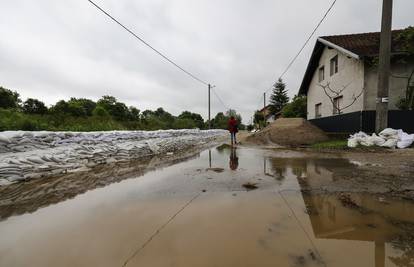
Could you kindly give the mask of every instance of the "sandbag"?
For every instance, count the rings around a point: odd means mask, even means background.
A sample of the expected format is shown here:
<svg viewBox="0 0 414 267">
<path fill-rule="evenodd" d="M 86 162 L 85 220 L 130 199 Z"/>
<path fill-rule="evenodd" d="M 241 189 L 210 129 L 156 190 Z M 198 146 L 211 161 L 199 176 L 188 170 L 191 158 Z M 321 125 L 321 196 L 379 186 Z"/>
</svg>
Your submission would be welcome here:
<svg viewBox="0 0 414 267">
<path fill-rule="evenodd" d="M 402 149 L 410 147 L 414 142 L 414 134 L 408 134 L 404 132 L 402 132 L 400 136 L 399 140 L 397 144 L 397 147 Z"/>
<path fill-rule="evenodd" d="M 408 134 L 404 132 L 404 131 L 400 129 L 399 130 L 388 128 L 382 131 L 379 135 L 373 134 L 370 136 L 363 132 L 358 132 L 353 135 L 352 134 L 348 140 L 348 147 L 357 147 L 358 145 L 367 146 L 378 146 L 390 148 L 406 148 L 411 146 L 414 142 L 414 134 Z"/>
<path fill-rule="evenodd" d="M 382 147 L 392 148 L 392 149 L 396 148 L 398 141 L 398 139 L 389 139 L 385 141 L 381 146 Z"/>
</svg>

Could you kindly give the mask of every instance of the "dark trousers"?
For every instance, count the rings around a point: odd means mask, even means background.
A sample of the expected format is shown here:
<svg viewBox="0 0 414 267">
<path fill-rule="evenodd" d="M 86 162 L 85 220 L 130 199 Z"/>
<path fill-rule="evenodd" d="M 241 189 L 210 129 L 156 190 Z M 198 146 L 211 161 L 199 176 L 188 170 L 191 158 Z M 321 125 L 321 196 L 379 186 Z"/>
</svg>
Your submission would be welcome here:
<svg viewBox="0 0 414 267">
<path fill-rule="evenodd" d="M 231 144 L 237 144 L 236 137 L 236 132 L 232 132 L 230 133 L 231 135 Z"/>
</svg>

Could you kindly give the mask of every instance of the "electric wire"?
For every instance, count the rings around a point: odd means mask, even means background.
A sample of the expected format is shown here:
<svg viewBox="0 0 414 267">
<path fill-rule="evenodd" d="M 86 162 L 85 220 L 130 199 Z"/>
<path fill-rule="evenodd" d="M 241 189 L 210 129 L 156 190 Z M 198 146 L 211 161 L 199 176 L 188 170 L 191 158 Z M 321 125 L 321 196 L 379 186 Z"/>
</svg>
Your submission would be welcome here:
<svg viewBox="0 0 414 267">
<path fill-rule="evenodd" d="M 285 74 L 289 71 L 292 66 L 309 42 L 321 25 L 336 4 L 337 0 L 334 0 L 329 7 L 310 35 L 309 36 L 298 52 L 292 59 L 282 73 L 278 78 L 277 80 L 283 78 Z M 266 93 L 272 89 L 274 85 L 274 82 L 271 87 L 267 89 L 264 93 Z"/>
<path fill-rule="evenodd" d="M 185 69 L 171 59 L 155 48 L 143 39 L 140 37 L 130 29 L 123 24 L 118 20 L 111 15 L 97 4 L 91 0 L 86 0 L 89 2 L 100 11 L 120 26 L 137 39 L 152 50 L 159 55 L 164 59 L 176 67 L 195 80 L 205 85 L 209 84 L 203 80 Z"/>
</svg>

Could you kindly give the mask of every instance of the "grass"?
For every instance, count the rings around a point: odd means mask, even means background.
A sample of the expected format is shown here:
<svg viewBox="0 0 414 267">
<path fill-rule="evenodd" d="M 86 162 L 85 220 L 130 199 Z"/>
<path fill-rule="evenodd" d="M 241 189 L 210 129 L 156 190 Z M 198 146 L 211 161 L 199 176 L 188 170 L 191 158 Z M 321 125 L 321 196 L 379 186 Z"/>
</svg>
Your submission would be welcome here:
<svg viewBox="0 0 414 267">
<path fill-rule="evenodd" d="M 331 141 L 327 141 L 316 143 L 312 145 L 311 144 L 311 148 L 318 149 L 349 149 L 349 147 L 347 145 L 347 140 L 329 140 Z"/>
<path fill-rule="evenodd" d="M 341 139 L 339 140 L 333 140 L 322 142 L 316 143 L 312 145 L 311 144 L 311 148 L 318 150 L 346 150 L 350 151 L 369 152 L 387 152 L 392 151 L 389 149 L 384 147 L 374 146 L 369 146 L 371 147 L 359 145 L 355 148 L 351 148 L 347 146 L 347 140 L 345 139 Z"/>
</svg>

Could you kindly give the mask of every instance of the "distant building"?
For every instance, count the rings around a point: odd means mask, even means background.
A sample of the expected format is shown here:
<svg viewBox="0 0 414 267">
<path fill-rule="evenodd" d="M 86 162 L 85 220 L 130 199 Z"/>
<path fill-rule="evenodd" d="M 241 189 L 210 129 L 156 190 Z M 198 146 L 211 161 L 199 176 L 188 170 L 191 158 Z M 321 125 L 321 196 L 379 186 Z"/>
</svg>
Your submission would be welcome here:
<svg viewBox="0 0 414 267">
<path fill-rule="evenodd" d="M 333 132 L 354 132 L 358 130 L 364 130 L 368 132 L 374 132 L 378 74 L 375 59 L 379 55 L 380 32 L 330 36 L 319 37 L 314 48 L 300 88 L 299 93 L 307 96 L 307 119 L 326 131 Z M 407 80 L 395 77 L 408 75 L 414 67 L 414 62 L 412 58 L 403 63 L 400 59 L 406 57 L 398 37 L 402 30 L 394 30 L 392 34 L 392 51 L 393 59 L 391 65 L 391 72 L 389 94 L 389 126 L 396 128 L 409 128 L 410 131 L 414 132 L 414 112 L 397 112 L 397 103 L 405 94 Z M 401 115 L 408 120 L 411 118 L 411 125 L 403 125 L 397 121 L 402 119 Z"/>
<path fill-rule="evenodd" d="M 266 123 L 268 124 L 273 122 L 277 119 L 281 117 L 281 112 L 273 113 L 271 111 L 270 105 L 268 105 L 260 110 L 259 109 L 259 113 L 263 114 L 265 118 Z"/>
</svg>

